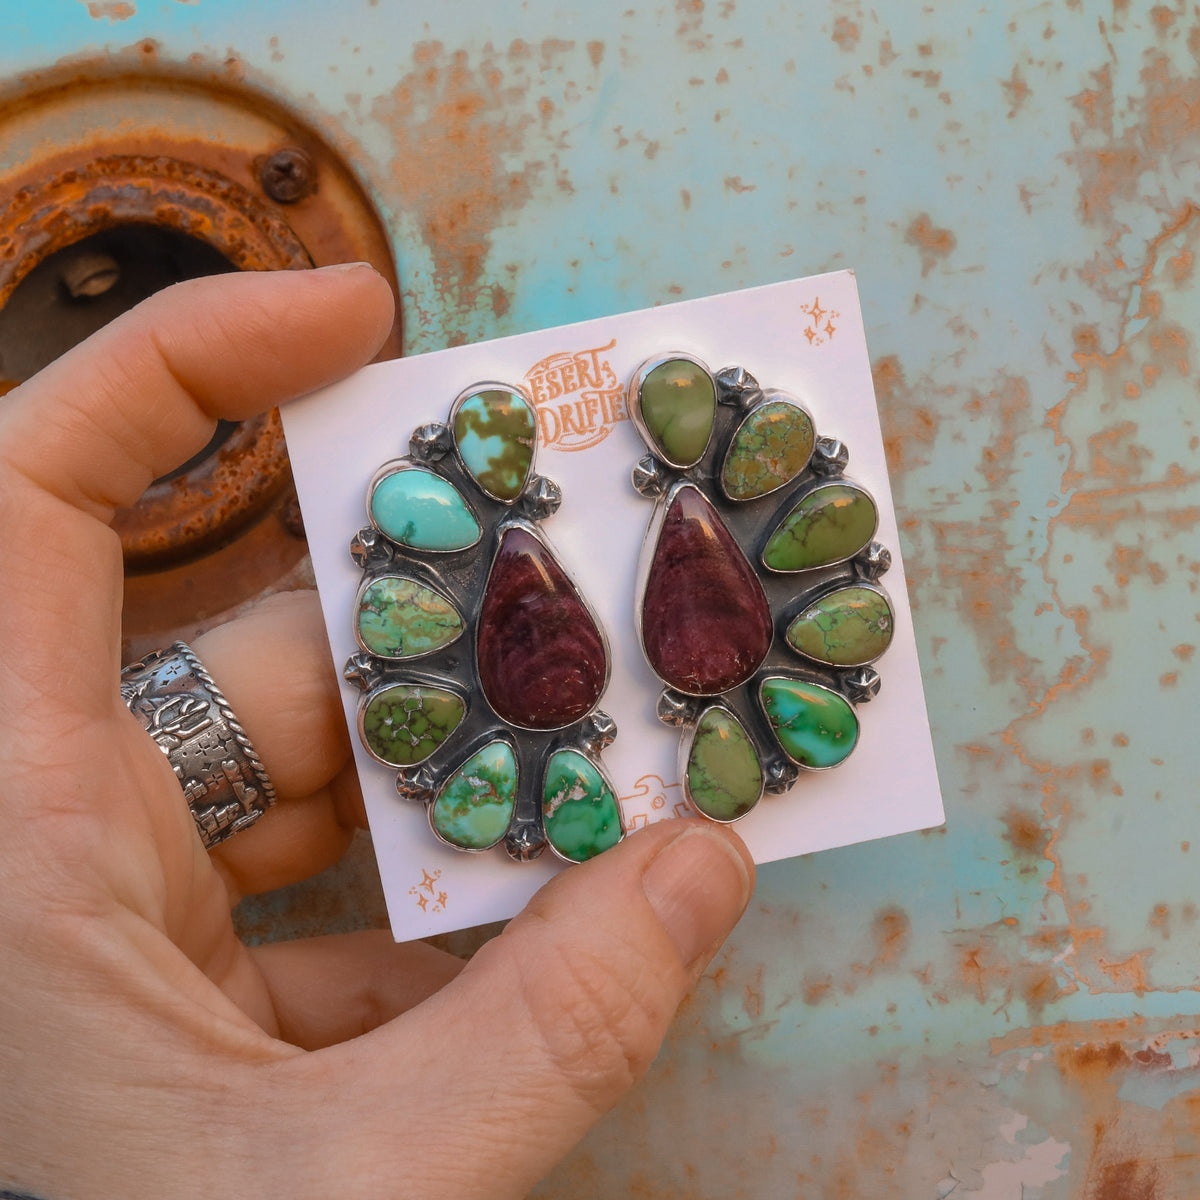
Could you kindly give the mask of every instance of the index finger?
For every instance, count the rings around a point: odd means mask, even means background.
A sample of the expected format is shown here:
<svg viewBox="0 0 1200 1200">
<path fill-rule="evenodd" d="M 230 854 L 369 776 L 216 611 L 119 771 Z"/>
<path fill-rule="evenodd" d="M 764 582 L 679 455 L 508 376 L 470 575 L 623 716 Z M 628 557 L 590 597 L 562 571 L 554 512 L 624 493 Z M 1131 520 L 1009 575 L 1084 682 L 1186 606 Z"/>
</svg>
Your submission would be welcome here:
<svg viewBox="0 0 1200 1200">
<path fill-rule="evenodd" d="M 200 450 L 208 442 L 218 417 L 240 420 L 342 377 L 371 358 L 389 333 L 393 314 L 390 287 L 372 268 L 358 264 L 312 271 L 232 274 L 184 282 L 149 299 L 58 360 L 0 402 L 0 708 L 24 706 L 45 681 L 52 681 L 55 699 L 86 712 L 112 703 L 118 647 L 121 561 L 116 536 L 105 526 L 115 508 L 133 503 L 150 482 Z"/>
</svg>

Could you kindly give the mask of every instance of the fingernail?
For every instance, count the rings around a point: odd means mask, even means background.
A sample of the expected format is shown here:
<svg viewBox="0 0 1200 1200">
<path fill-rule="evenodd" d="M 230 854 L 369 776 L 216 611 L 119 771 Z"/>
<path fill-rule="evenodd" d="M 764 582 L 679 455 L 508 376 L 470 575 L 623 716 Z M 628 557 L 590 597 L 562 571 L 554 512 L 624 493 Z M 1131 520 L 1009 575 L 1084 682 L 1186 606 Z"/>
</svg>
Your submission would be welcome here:
<svg viewBox="0 0 1200 1200">
<path fill-rule="evenodd" d="M 371 263 L 363 261 L 354 261 L 356 262 L 338 263 L 328 265 L 318 268 L 318 270 L 329 273 L 338 272 L 345 272 L 356 271 L 364 269 L 377 273 L 375 268 Z"/>
<path fill-rule="evenodd" d="M 713 829 L 698 824 L 693 828 L 682 832 L 652 860 L 642 877 L 643 890 L 652 908 L 678 950 L 683 963 L 688 966 L 725 938 L 745 909 L 751 890 L 750 876 L 743 859 L 734 847 Z"/>
</svg>

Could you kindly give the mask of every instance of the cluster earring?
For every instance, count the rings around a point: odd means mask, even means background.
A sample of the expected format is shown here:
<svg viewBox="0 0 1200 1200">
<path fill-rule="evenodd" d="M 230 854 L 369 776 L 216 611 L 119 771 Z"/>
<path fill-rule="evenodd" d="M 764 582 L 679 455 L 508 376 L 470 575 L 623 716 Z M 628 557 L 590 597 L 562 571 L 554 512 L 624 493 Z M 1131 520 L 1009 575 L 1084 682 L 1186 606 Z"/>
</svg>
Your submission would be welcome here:
<svg viewBox="0 0 1200 1200">
<path fill-rule="evenodd" d="M 523 389 L 486 381 L 464 390 L 453 402 L 447 422 L 423 425 L 412 434 L 407 455 L 383 464 L 370 482 L 367 499 L 368 524 L 353 537 L 351 555 L 364 574 L 355 605 L 354 632 L 360 649 L 346 663 L 345 678 L 359 688 L 358 729 L 363 746 L 376 761 L 395 770 L 399 796 L 426 805 L 431 830 L 443 843 L 463 851 L 485 851 L 503 842 L 509 856 L 522 861 L 537 857 L 546 846 L 565 861 L 582 862 L 615 844 L 623 835 L 619 805 L 599 755 L 617 736 L 614 720 L 598 708 L 610 674 L 609 651 L 603 628 L 538 528 L 562 503 L 557 483 L 534 473 L 538 424 L 532 401 Z"/>
<path fill-rule="evenodd" d="M 644 362 L 628 384 L 628 408 L 648 451 L 633 470 L 634 487 L 657 504 L 642 548 L 637 607 L 639 633 L 646 660 L 664 685 L 657 706 L 660 719 L 683 730 L 679 766 L 685 796 L 693 809 L 718 822 L 733 822 L 753 809 L 764 794 L 788 791 L 803 770 L 823 770 L 842 764 L 859 742 L 859 722 L 854 708 L 877 694 L 881 680 L 871 663 L 887 650 L 893 635 L 895 612 L 878 581 L 891 563 L 890 551 L 874 540 L 879 512 L 867 490 L 844 477 L 849 452 L 839 440 L 817 436 L 812 417 L 796 398 L 780 390 L 766 390 L 741 366 L 713 373 L 698 357 L 673 352 Z"/>
</svg>

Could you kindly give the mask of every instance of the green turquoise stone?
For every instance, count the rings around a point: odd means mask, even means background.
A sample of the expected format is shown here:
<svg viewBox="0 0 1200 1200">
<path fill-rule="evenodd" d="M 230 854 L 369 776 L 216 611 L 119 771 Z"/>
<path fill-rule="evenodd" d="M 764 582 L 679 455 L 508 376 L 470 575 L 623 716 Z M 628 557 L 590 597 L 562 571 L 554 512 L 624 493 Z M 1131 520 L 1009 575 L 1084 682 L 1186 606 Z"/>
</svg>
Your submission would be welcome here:
<svg viewBox="0 0 1200 1200">
<path fill-rule="evenodd" d="M 815 444 L 815 431 L 810 415 L 797 405 L 786 401 L 769 401 L 752 410 L 736 431 L 726 456 L 722 472 L 722 484 L 727 495 L 734 500 L 751 500 L 768 494 L 787 484 L 802 472 L 808 464 Z"/>
<path fill-rule="evenodd" d="M 400 683 L 382 688 L 367 696 L 360 712 L 360 722 L 364 743 L 377 758 L 390 765 L 406 767 L 420 763 L 434 753 L 461 722 L 465 714 L 465 704 L 460 696 L 449 690 L 429 685 Z"/>
<path fill-rule="evenodd" d="M 859 666 L 871 662 L 885 652 L 892 641 L 894 618 L 887 595 L 860 584 L 838 589 L 819 598 L 802 611 L 788 626 L 785 639 L 797 652 L 817 661 L 836 666 Z"/>
<path fill-rule="evenodd" d="M 855 712 L 847 700 L 832 689 L 803 681 L 784 677 L 769 677 L 762 681 L 760 692 L 762 706 L 773 731 L 787 756 L 802 767 L 826 768 L 838 765 L 848 757 L 857 742 L 859 726 Z"/>
<path fill-rule="evenodd" d="M 614 792 L 596 765 L 582 753 L 569 749 L 554 751 L 547 764 L 543 786 L 543 821 L 548 841 L 559 854 L 572 861 L 583 862 L 614 846 L 621 839 L 622 831 L 619 809 Z"/>
<path fill-rule="evenodd" d="M 763 771 L 756 752 L 745 730 L 731 711 L 721 707 L 712 707 L 705 711 L 697 724 L 684 772 L 685 792 L 692 805 L 705 816 L 720 822 L 731 822 L 743 816 L 757 804 L 763 792 Z"/>
<path fill-rule="evenodd" d="M 378 529 L 398 544 L 421 551 L 454 551 L 473 546 L 480 538 L 481 528 L 462 495 L 451 482 L 423 468 L 405 468 L 386 476 L 374 486 L 369 502 L 370 518 Z"/>
<path fill-rule="evenodd" d="M 853 556 L 869 542 L 875 531 L 878 517 L 874 500 L 866 491 L 852 484 L 839 483 L 820 486 L 808 494 L 785 516 L 767 542 L 762 556 L 764 564 L 771 570 L 785 572 L 806 570 L 841 562 Z"/>
<path fill-rule="evenodd" d="M 706 450 L 715 419 L 716 405 L 715 386 L 707 371 L 696 363 L 683 359 L 674 359 L 661 364 L 647 373 L 640 386 L 638 400 L 641 418 L 652 441 L 655 452 L 672 464 L 688 468 L 698 462 Z"/>
<path fill-rule="evenodd" d="M 411 579 L 387 576 L 373 580 L 363 591 L 358 602 L 357 619 L 358 640 L 366 650 L 381 657 L 406 659 L 428 654 L 453 642 L 463 631 L 462 617 L 452 603 L 438 592 Z"/>
<path fill-rule="evenodd" d="M 507 741 L 497 740 L 488 744 L 464 762 L 444 784 L 431 808 L 430 820 L 435 832 L 444 840 L 462 849 L 481 850 L 493 846 L 504 837 L 513 816 L 517 793 L 518 768 L 513 750 Z"/>
<path fill-rule="evenodd" d="M 497 389 L 477 393 L 459 402 L 453 420 L 455 442 L 463 464 L 485 493 L 502 501 L 514 501 L 523 489 L 532 464 L 536 429 L 533 408 L 521 395 Z"/>
</svg>

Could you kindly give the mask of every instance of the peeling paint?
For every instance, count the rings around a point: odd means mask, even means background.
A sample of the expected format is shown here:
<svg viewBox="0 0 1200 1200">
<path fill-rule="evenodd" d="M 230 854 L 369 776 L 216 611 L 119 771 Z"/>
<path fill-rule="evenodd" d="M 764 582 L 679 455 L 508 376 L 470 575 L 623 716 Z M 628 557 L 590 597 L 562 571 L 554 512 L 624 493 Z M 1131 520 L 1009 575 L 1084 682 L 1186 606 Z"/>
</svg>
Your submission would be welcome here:
<svg viewBox="0 0 1200 1200">
<path fill-rule="evenodd" d="M 90 17 L 97 20 L 107 20 L 110 24 L 126 20 L 136 15 L 137 11 L 136 5 L 122 0 L 80 0 L 81 3 L 85 3 Z"/>
<path fill-rule="evenodd" d="M 948 257 L 957 245 L 957 239 L 949 229 L 935 227 L 928 213 L 921 213 L 910 222 L 905 234 L 905 241 L 917 248 L 921 258 L 922 276 L 926 275 L 942 260 Z"/>
</svg>

